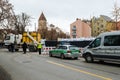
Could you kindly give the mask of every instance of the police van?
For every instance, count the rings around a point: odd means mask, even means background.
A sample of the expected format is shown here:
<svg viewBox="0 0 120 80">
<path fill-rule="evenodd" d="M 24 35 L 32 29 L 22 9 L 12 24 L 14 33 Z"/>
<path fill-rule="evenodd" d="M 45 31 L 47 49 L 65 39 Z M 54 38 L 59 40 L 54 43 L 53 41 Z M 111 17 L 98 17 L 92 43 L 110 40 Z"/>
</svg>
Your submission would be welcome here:
<svg viewBox="0 0 120 80">
<path fill-rule="evenodd" d="M 86 62 L 93 62 L 94 60 L 105 61 L 109 61 L 116 62 L 120 63 L 120 31 L 113 31 L 111 32 L 106 32 L 102 33 L 98 36 L 97 36 L 95 40 L 90 43 L 83 51 L 82 55 Z"/>
</svg>

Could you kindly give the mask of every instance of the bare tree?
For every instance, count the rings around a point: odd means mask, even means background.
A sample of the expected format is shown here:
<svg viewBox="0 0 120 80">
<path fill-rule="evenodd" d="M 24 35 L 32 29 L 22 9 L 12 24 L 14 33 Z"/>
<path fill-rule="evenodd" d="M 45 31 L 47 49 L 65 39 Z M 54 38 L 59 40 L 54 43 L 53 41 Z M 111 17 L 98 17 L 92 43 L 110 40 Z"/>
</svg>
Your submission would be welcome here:
<svg viewBox="0 0 120 80">
<path fill-rule="evenodd" d="M 49 39 L 52 40 L 56 40 L 57 38 L 57 33 L 55 29 L 51 29 L 49 36 L 50 36 Z"/>
<path fill-rule="evenodd" d="M 13 5 L 11 3 L 10 4 L 8 0 L 0 0 L 0 36 L 3 41 L 5 35 L 7 32 L 11 32 L 11 30 L 13 27 L 12 28 L 13 22 L 13 20 L 12 20 L 14 16 L 12 15 L 14 15 L 13 12 Z"/>
<path fill-rule="evenodd" d="M 114 4 L 114 7 L 112 13 L 113 16 L 116 24 L 115 26 L 116 30 L 118 30 L 117 23 L 120 18 L 120 7 L 118 7 L 117 2 Z"/>
<path fill-rule="evenodd" d="M 47 34 L 48 33 L 46 37 L 47 40 L 57 40 L 59 38 L 69 38 L 69 35 L 61 31 L 59 32 L 55 31 L 57 30 L 52 28 L 51 30 L 48 30 Z"/>
<path fill-rule="evenodd" d="M 0 22 L 3 20 L 8 18 L 9 16 L 8 12 L 9 13 L 11 11 L 12 7 L 10 3 L 9 4 L 8 0 L 0 0 Z"/>
<path fill-rule="evenodd" d="M 13 18 L 13 7 L 11 3 L 10 4 L 8 0 L 0 0 L 0 26 L 3 28 L 10 28 L 11 23 L 12 23 L 11 19 Z"/>
<path fill-rule="evenodd" d="M 15 25 L 14 23 L 15 27 L 15 31 L 16 29 L 17 33 L 21 33 L 22 34 L 25 30 L 26 26 L 29 26 L 31 21 L 30 18 L 31 20 L 31 16 L 30 16 L 25 13 L 21 13 L 20 15 L 15 15 L 15 20 L 14 18 Z"/>
</svg>

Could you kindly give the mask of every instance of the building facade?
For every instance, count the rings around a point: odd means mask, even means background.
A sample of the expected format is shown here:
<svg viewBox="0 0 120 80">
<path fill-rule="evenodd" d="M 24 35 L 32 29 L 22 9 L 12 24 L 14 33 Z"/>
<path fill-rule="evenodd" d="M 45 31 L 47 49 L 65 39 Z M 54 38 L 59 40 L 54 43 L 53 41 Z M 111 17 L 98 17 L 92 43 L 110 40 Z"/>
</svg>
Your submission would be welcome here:
<svg viewBox="0 0 120 80">
<path fill-rule="evenodd" d="M 113 23 L 115 23 L 112 19 L 107 16 L 103 15 L 102 16 L 101 14 L 99 18 L 93 17 L 91 20 L 91 28 L 92 36 L 95 37 L 99 35 L 99 34 L 103 32 L 115 30 L 115 24 Z"/>
<path fill-rule="evenodd" d="M 76 38 L 87 37 L 91 37 L 91 27 L 89 26 L 90 25 L 77 18 L 76 21 L 71 24 L 70 25 L 70 38 Z"/>
<path fill-rule="evenodd" d="M 120 30 L 120 21 L 118 21 L 117 26 L 117 30 Z"/>
</svg>

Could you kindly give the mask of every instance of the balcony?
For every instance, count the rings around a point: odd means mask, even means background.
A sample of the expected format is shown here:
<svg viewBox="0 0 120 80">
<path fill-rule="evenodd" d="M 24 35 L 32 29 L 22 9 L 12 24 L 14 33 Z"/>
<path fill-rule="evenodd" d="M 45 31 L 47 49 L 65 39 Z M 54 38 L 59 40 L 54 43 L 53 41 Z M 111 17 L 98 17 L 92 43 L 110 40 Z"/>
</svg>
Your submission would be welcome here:
<svg viewBox="0 0 120 80">
<path fill-rule="evenodd" d="M 72 33 L 72 35 L 76 36 L 76 33 Z"/>
<path fill-rule="evenodd" d="M 73 26 L 72 31 L 76 31 L 76 28 L 74 27 Z"/>
</svg>

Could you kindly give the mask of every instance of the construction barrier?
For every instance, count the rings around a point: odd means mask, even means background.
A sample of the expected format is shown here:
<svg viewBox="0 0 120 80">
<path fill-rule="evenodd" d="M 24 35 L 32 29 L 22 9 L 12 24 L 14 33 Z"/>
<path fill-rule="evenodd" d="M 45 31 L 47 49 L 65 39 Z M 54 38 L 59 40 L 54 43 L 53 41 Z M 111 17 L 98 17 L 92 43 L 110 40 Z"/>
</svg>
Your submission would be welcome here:
<svg viewBox="0 0 120 80">
<path fill-rule="evenodd" d="M 42 54 L 44 55 L 48 55 L 50 50 L 52 50 L 56 48 L 54 47 L 43 47 L 42 50 Z"/>
</svg>

